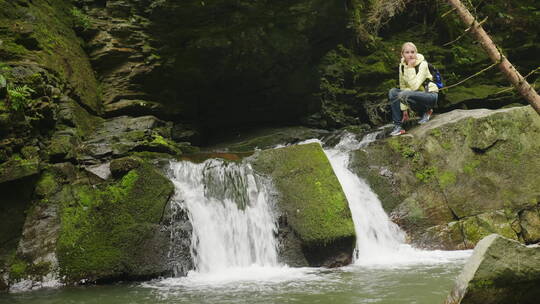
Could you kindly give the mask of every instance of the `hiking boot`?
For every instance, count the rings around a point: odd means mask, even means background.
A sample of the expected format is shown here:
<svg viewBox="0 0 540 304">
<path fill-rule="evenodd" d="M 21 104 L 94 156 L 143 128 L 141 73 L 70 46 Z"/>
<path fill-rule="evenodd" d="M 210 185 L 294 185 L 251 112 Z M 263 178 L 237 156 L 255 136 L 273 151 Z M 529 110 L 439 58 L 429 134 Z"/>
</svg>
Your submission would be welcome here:
<svg viewBox="0 0 540 304">
<path fill-rule="evenodd" d="M 410 118 L 409 119 L 409 114 L 408 110 L 406 110 L 402 112 L 402 118 L 401 122 L 403 123 L 409 120 Z"/>
<path fill-rule="evenodd" d="M 401 135 L 406 133 L 406 132 L 400 125 L 396 125 L 392 131 L 391 133 L 390 131 L 390 136 L 396 136 Z"/>
<path fill-rule="evenodd" d="M 425 113 L 424 113 L 422 117 L 418 122 L 419 124 L 423 124 L 429 121 L 430 118 L 433 112 L 433 110 L 431 109 L 429 110 Z"/>
</svg>

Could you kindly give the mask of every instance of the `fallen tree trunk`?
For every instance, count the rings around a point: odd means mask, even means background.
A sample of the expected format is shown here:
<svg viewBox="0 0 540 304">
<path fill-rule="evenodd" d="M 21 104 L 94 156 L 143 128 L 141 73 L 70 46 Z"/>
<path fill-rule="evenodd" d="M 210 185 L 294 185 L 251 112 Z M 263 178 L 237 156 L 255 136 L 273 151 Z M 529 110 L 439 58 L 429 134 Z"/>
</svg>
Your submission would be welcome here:
<svg viewBox="0 0 540 304">
<path fill-rule="evenodd" d="M 498 63 L 499 68 L 506 77 L 518 91 L 531 105 L 540 116 L 540 97 L 534 89 L 499 50 L 490 37 L 472 15 L 466 7 L 462 4 L 460 0 L 447 0 L 450 4 L 457 12 L 464 23 L 471 26 L 471 31 L 474 36 L 481 44 L 483 48 L 493 62 Z"/>
</svg>

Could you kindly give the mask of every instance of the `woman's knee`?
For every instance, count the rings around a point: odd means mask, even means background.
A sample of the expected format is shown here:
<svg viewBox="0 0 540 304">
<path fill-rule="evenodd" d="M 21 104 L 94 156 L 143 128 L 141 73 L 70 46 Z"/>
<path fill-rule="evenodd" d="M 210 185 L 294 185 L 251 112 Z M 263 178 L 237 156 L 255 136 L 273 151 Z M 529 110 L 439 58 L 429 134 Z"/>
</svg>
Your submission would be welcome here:
<svg viewBox="0 0 540 304">
<path fill-rule="evenodd" d="M 396 88 L 393 88 L 389 90 L 388 95 L 389 100 L 391 101 L 396 98 L 399 93 L 400 90 Z"/>
</svg>

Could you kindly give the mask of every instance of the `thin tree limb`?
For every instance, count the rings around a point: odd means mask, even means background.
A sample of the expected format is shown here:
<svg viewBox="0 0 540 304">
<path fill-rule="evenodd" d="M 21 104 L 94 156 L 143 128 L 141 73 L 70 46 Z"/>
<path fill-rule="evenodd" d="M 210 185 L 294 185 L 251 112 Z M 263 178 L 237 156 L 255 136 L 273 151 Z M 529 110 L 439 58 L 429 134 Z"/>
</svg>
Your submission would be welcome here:
<svg viewBox="0 0 540 304">
<path fill-rule="evenodd" d="M 472 28 L 472 23 L 471 26 L 465 30 L 463 34 L 458 37 L 454 40 L 444 44 L 443 46 L 446 46 L 454 43 L 462 38 L 467 35 L 471 28 Z M 479 23 L 479 25 L 480 25 L 486 22 L 488 18 L 487 16 L 486 18 Z"/>
<path fill-rule="evenodd" d="M 455 8 L 462 21 L 466 24 L 473 24 L 471 32 L 476 39 L 481 45 L 492 61 L 498 64 L 500 70 L 518 91 L 531 105 L 540 116 L 540 97 L 535 90 L 523 77 L 500 51 L 486 32 L 479 24 L 460 0 L 447 0 L 451 6 Z"/>
<path fill-rule="evenodd" d="M 445 90 L 459 85 L 470 79 L 475 77 L 488 70 L 494 67 L 500 63 L 493 63 L 493 64 L 470 76 L 462 80 L 457 83 L 453 84 L 449 86 L 446 86 L 438 90 Z"/>
</svg>

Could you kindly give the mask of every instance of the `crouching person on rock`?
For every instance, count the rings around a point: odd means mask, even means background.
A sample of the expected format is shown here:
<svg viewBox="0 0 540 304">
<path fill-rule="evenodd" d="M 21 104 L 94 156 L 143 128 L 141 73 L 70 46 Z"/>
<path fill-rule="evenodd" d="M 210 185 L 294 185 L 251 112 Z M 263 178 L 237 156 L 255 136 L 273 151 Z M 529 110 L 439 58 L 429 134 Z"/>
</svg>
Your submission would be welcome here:
<svg viewBox="0 0 540 304">
<path fill-rule="evenodd" d="M 389 101 L 391 105 L 392 117 L 394 128 L 389 135 L 396 136 L 406 133 L 401 124 L 408 119 L 408 107 L 422 116 L 419 122 L 421 124 L 426 123 L 429 119 L 432 113 L 438 98 L 438 86 L 432 81 L 433 77 L 429 71 L 428 64 L 423 55 L 418 53 L 415 45 L 411 42 L 407 42 L 403 44 L 401 52 L 401 62 L 399 66 L 399 82 L 400 88 L 392 88 L 389 92 Z"/>
</svg>

